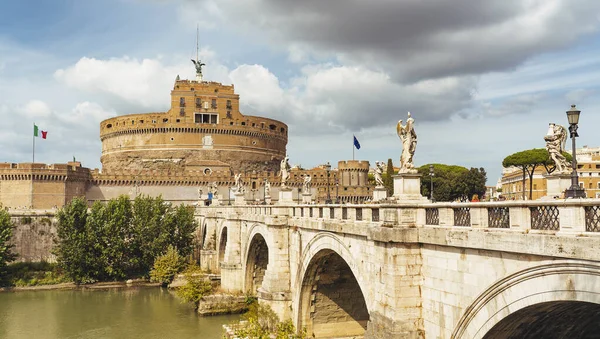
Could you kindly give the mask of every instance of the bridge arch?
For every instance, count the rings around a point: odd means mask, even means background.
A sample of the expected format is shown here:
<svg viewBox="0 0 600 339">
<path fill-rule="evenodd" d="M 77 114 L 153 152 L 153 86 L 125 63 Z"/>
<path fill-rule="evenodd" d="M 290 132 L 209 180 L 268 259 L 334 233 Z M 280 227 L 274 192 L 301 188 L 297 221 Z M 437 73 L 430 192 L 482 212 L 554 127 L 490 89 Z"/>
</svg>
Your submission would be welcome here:
<svg viewBox="0 0 600 339">
<path fill-rule="evenodd" d="M 368 298 L 365 294 L 365 286 L 356 261 L 347 247 L 339 238 L 330 233 L 323 232 L 316 235 L 306 246 L 302 255 L 295 282 L 295 288 L 296 294 L 294 300 L 294 314 L 298 328 L 305 328 L 309 336 L 320 337 L 351 337 L 364 335 L 369 319 L 369 303 Z"/>
<path fill-rule="evenodd" d="M 451 337 L 457 339 L 543 338 L 564 338 L 569 337 L 588 338 L 579 336 L 564 335 L 561 331 L 569 330 L 565 333 L 585 333 L 599 329 L 597 320 L 600 315 L 600 264 L 556 261 L 522 270 L 496 282 L 484 292 L 465 310 Z M 569 322 L 576 313 L 583 318 Z"/>
<path fill-rule="evenodd" d="M 268 245 L 269 241 L 268 232 L 266 225 L 260 224 L 253 224 L 249 229 L 249 235 L 247 245 L 244 254 L 244 291 L 256 294 L 258 289 L 262 284 L 270 261 L 272 263 L 271 252 Z"/>
<path fill-rule="evenodd" d="M 220 229 L 218 239 L 217 255 L 218 261 L 217 266 L 220 268 L 222 262 L 224 262 L 228 239 L 228 227 L 224 224 Z"/>
</svg>

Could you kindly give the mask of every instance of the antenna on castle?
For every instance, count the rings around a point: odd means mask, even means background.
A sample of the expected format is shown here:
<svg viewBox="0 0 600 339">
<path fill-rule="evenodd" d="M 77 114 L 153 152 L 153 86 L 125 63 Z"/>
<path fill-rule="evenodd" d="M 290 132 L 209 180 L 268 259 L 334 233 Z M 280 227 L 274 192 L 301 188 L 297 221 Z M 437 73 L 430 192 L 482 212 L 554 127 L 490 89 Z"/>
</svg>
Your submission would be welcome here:
<svg viewBox="0 0 600 339">
<path fill-rule="evenodd" d="M 202 70 L 202 66 L 206 65 L 200 61 L 199 58 L 199 27 L 197 24 L 196 48 L 196 60 L 193 59 L 191 60 L 194 64 L 196 69 L 196 80 L 197 82 L 201 82 L 203 81 Z"/>
</svg>

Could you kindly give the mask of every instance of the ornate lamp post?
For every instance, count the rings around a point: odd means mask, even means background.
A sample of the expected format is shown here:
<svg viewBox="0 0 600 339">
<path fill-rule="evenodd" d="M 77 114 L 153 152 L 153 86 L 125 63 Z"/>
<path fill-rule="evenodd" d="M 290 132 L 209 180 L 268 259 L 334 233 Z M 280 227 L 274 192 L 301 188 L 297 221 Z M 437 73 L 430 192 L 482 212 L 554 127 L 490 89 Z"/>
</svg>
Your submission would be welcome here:
<svg viewBox="0 0 600 339">
<path fill-rule="evenodd" d="M 580 111 L 576 109 L 576 105 L 571 105 L 571 109 L 566 112 L 569 124 L 569 128 L 570 136 L 572 140 L 572 165 L 571 182 L 571 186 L 566 191 L 566 198 L 585 198 L 586 194 L 584 189 L 579 186 L 577 169 L 576 150 L 576 137 L 578 137 L 578 133 L 577 133 Z"/>
<path fill-rule="evenodd" d="M 430 187 L 430 198 L 432 202 L 434 202 L 433 191 L 433 177 L 435 176 L 433 164 L 430 164 L 429 167 L 429 173 L 431 182 Z"/>
</svg>

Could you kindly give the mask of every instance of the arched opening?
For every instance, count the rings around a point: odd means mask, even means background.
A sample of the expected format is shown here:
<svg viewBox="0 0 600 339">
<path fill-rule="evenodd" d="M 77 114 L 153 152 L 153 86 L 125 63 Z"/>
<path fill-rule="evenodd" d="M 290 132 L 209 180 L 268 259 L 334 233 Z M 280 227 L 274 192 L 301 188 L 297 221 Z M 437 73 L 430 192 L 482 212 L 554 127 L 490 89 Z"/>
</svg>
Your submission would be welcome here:
<svg viewBox="0 0 600 339">
<path fill-rule="evenodd" d="M 247 257 L 245 286 L 245 290 L 253 294 L 256 294 L 258 289 L 262 284 L 268 264 L 268 246 L 263 236 L 257 233 L 253 238 L 250 244 Z"/>
<path fill-rule="evenodd" d="M 201 247 L 202 249 L 206 249 L 206 245 L 207 231 L 207 226 L 205 223 L 204 226 L 202 228 L 201 243 Z"/>
<path fill-rule="evenodd" d="M 363 294 L 359 285 L 349 266 L 341 256 L 331 250 L 320 250 L 311 260 L 308 266 L 303 280 L 300 299 L 300 311 L 299 328 L 306 328 L 309 337 L 320 338 L 329 338 L 362 337 L 366 331 L 369 314 Z"/>
<path fill-rule="evenodd" d="M 218 261 L 219 267 L 224 260 L 226 248 L 227 240 L 227 227 L 224 227 L 221 233 L 219 245 L 219 257 Z"/>
<path fill-rule="evenodd" d="M 578 301 L 556 301 L 541 303 L 526 307 L 509 315 L 494 326 L 483 338 L 488 339 L 535 339 L 539 338 L 550 339 L 565 339 L 569 338 L 588 339 L 595 339 L 600 338 L 600 304 Z"/>
</svg>

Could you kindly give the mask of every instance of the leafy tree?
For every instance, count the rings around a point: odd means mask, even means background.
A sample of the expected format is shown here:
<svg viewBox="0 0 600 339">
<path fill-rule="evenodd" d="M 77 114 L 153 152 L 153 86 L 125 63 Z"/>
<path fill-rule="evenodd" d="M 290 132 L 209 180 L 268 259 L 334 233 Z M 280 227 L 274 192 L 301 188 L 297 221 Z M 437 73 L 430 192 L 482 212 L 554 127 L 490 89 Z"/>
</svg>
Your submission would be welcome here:
<svg viewBox="0 0 600 339">
<path fill-rule="evenodd" d="M 167 251 L 162 255 L 157 257 L 155 261 L 152 269 L 150 273 L 151 280 L 160 283 L 164 286 L 168 285 L 173 280 L 175 276 L 185 265 L 185 261 L 183 257 L 179 255 L 175 247 L 171 245 L 167 249 Z"/>
<path fill-rule="evenodd" d="M 91 283 L 97 281 L 99 265 L 96 257 L 93 252 L 95 237 L 88 232 L 87 225 L 87 219 L 88 215 L 86 203 L 83 198 L 75 198 L 68 204 L 58 211 L 57 216 L 58 221 L 57 228 L 57 236 L 58 240 L 54 250 L 59 266 L 64 270 L 65 274 L 76 283 Z"/>
<path fill-rule="evenodd" d="M 393 175 L 396 174 L 394 170 L 393 163 L 391 158 L 389 158 L 387 162 L 386 173 L 382 174 L 382 178 L 384 183 L 384 187 L 386 188 L 388 195 L 388 196 L 392 196 L 394 192 L 393 181 Z"/>
<path fill-rule="evenodd" d="M 206 278 L 203 274 L 195 274 L 192 272 L 186 272 L 185 275 L 186 280 L 186 284 L 176 289 L 176 295 L 185 301 L 194 303 L 197 310 L 200 301 L 203 297 L 207 295 L 211 292 L 213 288 L 210 280 Z"/>
<path fill-rule="evenodd" d="M 434 194 L 434 200 L 439 201 L 468 200 L 475 194 L 482 196 L 485 192 L 485 183 L 487 179 L 486 173 L 483 168 L 471 168 L 470 170 L 462 166 L 439 164 L 432 164 L 435 174 L 433 178 Z M 418 168 L 418 172 L 422 175 L 421 186 L 421 191 L 423 195 L 430 196 L 430 190 L 432 178 L 429 173 L 429 163 Z"/>
<path fill-rule="evenodd" d="M 6 210 L 0 208 L 0 284 L 4 280 L 6 273 L 6 269 L 7 263 L 11 262 L 16 258 L 16 254 L 12 250 L 14 245 L 10 244 L 11 239 L 14 226 L 9 214 Z"/>
<path fill-rule="evenodd" d="M 193 250 L 193 233 L 197 225 L 194 219 L 193 208 L 182 206 L 173 208 L 170 203 L 165 203 L 163 199 L 144 196 L 137 197 L 133 203 L 124 195 L 105 204 L 98 202 L 93 205 L 89 212 L 82 199 L 75 199 L 58 212 L 58 238 L 55 250 L 59 263 L 68 277 L 77 283 L 88 283 L 100 280 L 120 280 L 130 277 L 148 274 L 157 257 L 162 255 L 170 245 L 182 256 L 188 256 Z"/>
<path fill-rule="evenodd" d="M 522 197 L 525 201 L 525 191 L 526 175 L 529 175 L 529 199 L 532 199 L 533 176 L 536 168 L 543 165 L 548 173 L 552 173 L 555 169 L 555 165 L 553 161 L 550 157 L 548 151 L 540 148 L 518 152 L 510 155 L 505 158 L 502 163 L 503 167 L 519 167 L 522 171 L 522 181 L 523 193 Z M 572 161 L 572 156 L 566 152 L 562 152 L 568 161 Z"/>
<path fill-rule="evenodd" d="M 278 315 L 269 307 L 270 306 L 255 302 L 249 306 L 249 311 L 242 316 L 247 322 L 246 326 L 235 331 L 235 337 L 254 339 L 263 338 L 288 339 L 307 339 L 306 329 L 302 330 L 298 335 L 291 319 L 280 323 Z"/>
</svg>

